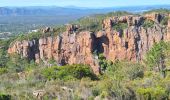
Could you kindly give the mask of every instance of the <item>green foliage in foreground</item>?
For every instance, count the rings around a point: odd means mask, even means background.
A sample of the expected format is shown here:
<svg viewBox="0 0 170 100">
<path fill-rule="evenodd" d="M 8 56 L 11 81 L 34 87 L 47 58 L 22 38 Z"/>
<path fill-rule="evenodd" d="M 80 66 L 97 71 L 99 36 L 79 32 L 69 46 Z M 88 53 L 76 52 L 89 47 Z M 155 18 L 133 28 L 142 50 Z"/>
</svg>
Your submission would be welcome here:
<svg viewBox="0 0 170 100">
<path fill-rule="evenodd" d="M 113 65 L 108 67 L 107 70 L 106 74 L 114 80 L 116 81 L 120 81 L 125 79 L 126 81 L 126 79 L 129 80 L 133 80 L 137 78 L 143 78 L 144 72 L 143 73 L 144 69 L 144 66 L 140 65 L 141 64 L 136 63 L 122 62 L 116 61 Z"/>
<path fill-rule="evenodd" d="M 170 49 L 169 45 L 170 44 L 163 41 L 162 41 L 158 43 L 155 43 L 153 46 L 146 55 L 146 61 L 145 61 L 148 67 L 149 66 L 153 71 L 153 69 L 157 69 L 160 73 L 162 76 L 163 77 L 167 76 L 166 75 L 166 62 L 170 60 L 167 59 L 169 59 L 168 55 L 170 54 L 168 53 Z"/>
<path fill-rule="evenodd" d="M 68 98 L 75 100 L 76 99 L 83 99 L 87 100 L 94 99 L 97 97 L 102 100 L 102 99 L 133 100 L 168 100 L 170 95 L 170 89 L 169 91 L 170 83 L 170 74 L 167 70 L 165 77 L 161 77 L 159 72 L 154 70 L 155 63 L 158 63 L 163 54 L 167 62 L 170 54 L 168 48 L 170 48 L 167 43 L 161 42 L 153 45 L 153 46 L 150 50 L 146 56 L 149 62 L 144 65 L 140 63 L 131 62 L 127 61 L 114 61 L 116 62 L 107 61 L 103 54 L 98 54 L 100 67 L 102 71 L 102 75 L 96 76 L 92 71 L 88 65 L 77 64 L 71 65 L 60 66 L 46 67 L 43 63 L 38 65 L 35 64 L 31 61 L 24 60 L 19 58 L 18 55 L 13 55 L 13 59 L 9 57 L 9 61 L 7 63 L 7 67 L 0 67 L 0 80 L 1 78 L 0 85 L 0 92 L 11 95 L 11 99 L 25 100 L 26 99 L 36 100 L 37 99 L 32 92 L 36 90 L 45 90 L 45 93 L 42 98 L 46 100 L 50 98 L 54 99 L 58 99 L 58 95 L 64 100 Z M 55 63 L 55 61 L 51 60 L 50 61 L 51 64 Z M 18 73 L 25 74 L 20 76 Z"/>
<path fill-rule="evenodd" d="M 157 72 L 145 70 L 143 65 L 136 63 L 124 61 L 117 61 L 111 64 L 113 65 L 107 67 L 103 75 L 97 76 L 99 78 L 96 80 L 92 80 L 97 78 L 96 77 L 91 70 L 88 65 L 71 65 L 51 67 L 50 68 L 39 66 L 35 67 L 30 70 L 24 70 L 26 77 L 22 79 L 20 79 L 15 71 L 8 73 L 0 75 L 1 80 L 0 83 L 3 88 L 0 88 L 0 91 L 11 95 L 11 98 L 36 100 L 36 97 L 32 95 L 31 91 L 38 90 L 45 90 L 46 94 L 42 97 L 47 99 L 51 98 L 53 99 L 57 99 L 58 95 L 63 99 L 69 98 L 72 99 L 93 99 L 98 96 L 101 99 L 117 99 L 128 100 L 126 99 L 134 100 L 139 99 L 143 100 L 147 100 L 154 99 L 159 100 L 162 98 L 166 98 L 168 97 L 170 82 L 169 75 L 165 78 L 161 78 Z M 65 90 L 63 90 L 63 86 Z M 29 87 L 29 92 L 28 90 Z"/>
<path fill-rule="evenodd" d="M 11 96 L 9 95 L 0 94 L 0 100 L 11 100 Z"/>
<path fill-rule="evenodd" d="M 1 75 L 8 72 L 7 68 L 0 68 L 0 75 Z"/>
<path fill-rule="evenodd" d="M 160 58 L 164 59 L 166 50 L 168 49 L 167 46 L 168 45 L 164 42 L 162 41 L 159 43 L 155 43 L 151 49 L 149 51 L 146 56 L 147 64 L 148 66 L 152 67 L 157 66 L 159 69 L 160 65 L 159 67 L 160 64 L 160 60 L 162 60 Z"/>
<path fill-rule="evenodd" d="M 64 65 L 66 66 L 58 67 L 59 66 L 48 68 L 43 70 L 43 72 L 42 72 L 45 77 L 49 80 L 53 79 L 56 80 L 67 80 L 78 79 L 82 79 L 84 77 L 88 77 L 92 79 L 95 79 L 96 77 L 93 72 L 90 68 L 89 66 L 85 65 Z"/>
<path fill-rule="evenodd" d="M 106 60 L 106 59 L 103 54 L 99 54 L 98 58 L 99 56 L 99 62 L 100 68 L 103 74 L 105 72 L 108 67 L 113 65 L 114 64 L 110 61 Z"/>
</svg>

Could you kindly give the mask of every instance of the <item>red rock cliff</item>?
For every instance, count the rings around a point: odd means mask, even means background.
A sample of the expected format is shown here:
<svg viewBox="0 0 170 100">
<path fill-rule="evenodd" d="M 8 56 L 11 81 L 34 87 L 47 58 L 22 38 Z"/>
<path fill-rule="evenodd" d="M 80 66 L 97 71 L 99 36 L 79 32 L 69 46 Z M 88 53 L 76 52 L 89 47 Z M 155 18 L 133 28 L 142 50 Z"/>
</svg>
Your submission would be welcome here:
<svg viewBox="0 0 170 100">
<path fill-rule="evenodd" d="M 162 16 L 158 14 L 154 15 L 153 14 L 150 16 L 148 15 L 144 17 L 140 16 L 127 16 L 108 18 L 103 21 L 103 30 L 100 31 L 96 33 L 93 33 L 88 31 L 84 31 L 77 33 L 74 31 L 76 30 L 74 25 L 68 25 L 67 27 L 67 31 L 62 34 L 61 36 L 41 38 L 37 41 L 34 40 L 30 41 L 25 40 L 23 41 L 17 41 L 8 49 L 8 53 L 10 54 L 15 53 L 21 54 L 22 57 L 26 57 L 30 59 L 34 59 L 38 64 L 40 60 L 45 61 L 46 61 L 53 58 L 54 59 L 61 65 L 68 64 L 79 64 L 81 63 L 90 65 L 95 73 L 99 75 L 99 65 L 96 57 L 94 57 L 93 52 L 96 51 L 99 53 L 103 53 L 107 59 L 114 61 L 117 59 L 122 60 L 122 59 L 126 59 L 132 61 L 141 61 L 143 58 L 145 54 L 154 43 L 155 42 L 159 42 L 160 40 L 164 40 L 169 41 L 170 39 L 170 22 L 169 20 L 167 28 L 163 28 L 159 25 L 160 19 L 162 17 L 156 17 L 158 16 Z M 142 24 L 145 19 L 149 19 L 154 21 L 158 24 L 156 24 L 151 28 L 146 28 L 148 29 L 143 28 L 141 24 Z M 119 23 L 126 23 L 128 24 L 128 28 L 116 31 L 117 30 L 113 30 L 113 26 Z"/>
</svg>

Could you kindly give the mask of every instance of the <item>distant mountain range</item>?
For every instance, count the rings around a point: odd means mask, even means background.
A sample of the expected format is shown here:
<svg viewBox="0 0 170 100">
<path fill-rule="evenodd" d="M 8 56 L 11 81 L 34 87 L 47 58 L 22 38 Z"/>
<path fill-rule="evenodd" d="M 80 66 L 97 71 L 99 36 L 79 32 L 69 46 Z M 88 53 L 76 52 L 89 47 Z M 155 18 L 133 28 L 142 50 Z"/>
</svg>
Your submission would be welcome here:
<svg viewBox="0 0 170 100">
<path fill-rule="evenodd" d="M 154 9 L 158 9 L 163 8 L 170 9 L 170 5 L 157 5 L 155 6 L 148 6 L 120 7 L 101 8 L 89 8 L 70 6 L 64 7 L 46 6 L 42 6 L 24 7 L 0 7 L 0 33 L 3 32 L 19 33 L 23 33 L 40 28 L 48 26 L 53 27 L 54 27 L 57 25 L 65 24 L 76 20 L 85 16 L 89 16 L 95 14 L 104 14 L 109 12 L 118 11 L 126 11 L 135 13 L 139 13 L 145 11 Z"/>
<path fill-rule="evenodd" d="M 85 15 L 101 13 L 105 13 L 113 11 L 121 11 L 138 12 L 147 11 L 147 10 L 163 8 L 170 9 L 170 5 L 156 5 L 154 6 L 141 6 L 125 7 L 118 7 L 102 8 L 84 8 L 71 6 L 67 7 L 63 7 L 47 6 L 41 6 L 25 7 L 0 7 L 0 16 L 60 16 L 75 15 L 79 15 L 83 16 Z"/>
</svg>

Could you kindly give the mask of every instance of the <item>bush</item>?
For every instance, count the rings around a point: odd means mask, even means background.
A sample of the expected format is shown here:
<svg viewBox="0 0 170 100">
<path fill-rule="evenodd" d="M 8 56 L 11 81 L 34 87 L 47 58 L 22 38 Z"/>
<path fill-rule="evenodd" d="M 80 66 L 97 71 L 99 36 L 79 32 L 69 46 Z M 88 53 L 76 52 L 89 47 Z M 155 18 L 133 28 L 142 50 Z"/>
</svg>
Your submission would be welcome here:
<svg viewBox="0 0 170 100">
<path fill-rule="evenodd" d="M 168 95 L 165 89 L 159 86 L 155 87 L 141 88 L 137 89 L 137 92 L 140 96 L 141 97 L 146 100 L 162 100 L 167 98 L 168 96 Z"/>
<path fill-rule="evenodd" d="M 166 17 L 162 19 L 160 23 L 162 25 L 168 25 L 168 23 L 169 17 Z"/>
<path fill-rule="evenodd" d="M 122 62 L 118 61 L 116 62 L 111 66 L 108 67 L 106 73 L 106 74 L 114 80 L 120 80 L 118 81 L 127 80 L 133 80 L 137 78 L 142 78 L 144 75 L 143 70 L 144 72 L 144 67 L 141 65 L 137 63 L 126 62 Z"/>
<path fill-rule="evenodd" d="M 11 100 L 11 96 L 10 95 L 0 94 L 0 100 Z"/>
<path fill-rule="evenodd" d="M 144 74 L 144 67 L 141 65 L 137 63 L 133 63 L 135 64 L 130 64 L 130 65 L 127 70 L 127 75 L 130 80 L 133 80 L 137 78 L 143 78 Z"/>
<path fill-rule="evenodd" d="M 7 68 L 0 68 L 0 75 L 1 75 L 8 72 Z"/>
<path fill-rule="evenodd" d="M 10 59 L 8 60 L 7 65 L 9 69 L 14 70 L 17 72 L 20 72 L 25 70 L 27 66 L 28 68 L 29 66 L 29 60 L 26 58 L 21 58 L 21 56 L 17 54 L 12 54 L 14 55 L 10 55 Z"/>
<path fill-rule="evenodd" d="M 154 21 L 150 20 L 145 20 L 143 24 L 141 25 L 145 28 L 143 29 L 153 28 L 154 24 Z"/>
<path fill-rule="evenodd" d="M 92 71 L 89 66 L 80 64 L 78 66 L 78 64 L 76 65 L 67 65 L 60 67 L 57 66 L 49 68 L 44 69 L 42 73 L 45 77 L 46 78 L 49 80 L 53 79 L 56 80 L 54 79 L 64 80 L 79 79 L 80 79 L 84 77 L 88 77 L 92 79 L 95 79 L 96 77 Z"/>
<path fill-rule="evenodd" d="M 80 29 L 77 31 L 81 31 L 84 30 L 89 31 L 96 32 L 102 29 L 102 22 L 103 18 L 101 17 L 96 17 L 98 16 L 92 17 L 93 16 L 89 17 L 82 18 L 72 24 L 76 24 L 80 26 Z"/>
<path fill-rule="evenodd" d="M 120 31 L 124 29 L 128 28 L 128 24 L 126 23 L 118 23 L 114 25 L 113 24 L 113 29 L 117 30 L 115 31 Z"/>
<path fill-rule="evenodd" d="M 110 61 L 106 60 L 106 59 L 103 54 L 99 54 L 98 58 L 99 56 L 99 63 L 101 71 L 104 73 L 105 71 L 108 67 L 113 65 L 112 61 Z"/>
</svg>

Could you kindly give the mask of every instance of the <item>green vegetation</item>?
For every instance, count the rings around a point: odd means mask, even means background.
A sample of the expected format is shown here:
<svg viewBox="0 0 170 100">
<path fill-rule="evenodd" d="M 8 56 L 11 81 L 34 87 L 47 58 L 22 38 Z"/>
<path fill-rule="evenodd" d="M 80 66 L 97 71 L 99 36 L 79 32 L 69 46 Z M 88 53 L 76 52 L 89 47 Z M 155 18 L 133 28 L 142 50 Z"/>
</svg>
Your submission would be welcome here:
<svg viewBox="0 0 170 100">
<path fill-rule="evenodd" d="M 169 14 L 170 12 L 170 10 L 161 8 L 162 9 L 156 9 L 144 12 L 143 14 L 147 14 L 155 12 L 156 13 L 165 14 Z"/>
<path fill-rule="evenodd" d="M 37 98 L 33 95 L 33 91 L 38 90 L 44 90 L 47 92 L 43 95 L 43 99 L 49 99 L 47 98 L 57 99 L 58 94 L 63 99 L 69 98 L 74 99 L 93 99 L 97 97 L 101 99 L 105 99 L 108 98 L 113 99 L 117 98 L 118 100 L 123 99 L 128 99 L 135 100 L 133 99 L 151 100 L 156 99 L 154 100 L 167 99 L 170 93 L 169 89 L 170 83 L 169 72 L 167 71 L 165 77 L 161 77 L 159 72 L 154 70 L 154 61 L 159 60 L 162 54 L 166 54 L 165 59 L 169 59 L 168 56 L 170 54 L 168 50 L 169 46 L 165 42 L 155 43 L 146 56 L 148 62 L 144 66 L 143 64 L 125 61 L 118 61 L 112 62 L 106 60 L 103 54 L 99 54 L 99 63 L 102 71 L 102 75 L 95 76 L 89 66 L 80 64 L 60 66 L 47 67 L 42 64 L 37 65 L 32 62 L 26 62 L 21 59 L 17 58 L 17 54 L 15 59 L 10 58 L 8 62 L 12 62 L 11 67 L 1 68 L 2 69 L 0 77 L 1 78 L 0 85 L 4 87 L 0 89 L 1 93 L 9 94 L 11 99 L 15 98 L 18 99 L 30 99 L 34 100 Z M 21 71 L 23 75 L 16 74 Z M 50 63 L 56 63 L 51 60 Z M 16 71 L 21 68 L 23 70 Z M 14 63 L 18 61 L 20 63 Z"/>
<path fill-rule="evenodd" d="M 42 70 L 44 71 L 42 72 L 46 79 L 47 78 L 49 80 L 53 79 L 56 80 L 66 80 L 64 81 L 68 80 L 81 79 L 84 77 L 88 77 L 92 79 L 95 79 L 96 78 L 89 66 L 83 65 L 64 65 L 66 66 L 59 67 L 55 66 L 57 67 L 53 67 Z"/>
<path fill-rule="evenodd" d="M 8 72 L 7 69 L 8 68 L 0 68 L 0 75 L 1 75 Z"/>
<path fill-rule="evenodd" d="M 98 58 L 99 56 L 99 63 L 101 71 L 104 73 L 108 67 L 113 65 L 114 64 L 110 61 L 107 61 L 103 54 L 99 54 Z"/>
<path fill-rule="evenodd" d="M 79 31 L 86 30 L 93 31 L 94 32 L 98 31 L 102 29 L 102 22 L 103 18 L 99 16 L 97 18 L 95 17 L 87 17 L 80 19 L 76 22 L 73 24 L 76 24 L 80 26 L 80 27 Z"/>
<path fill-rule="evenodd" d="M 79 25 L 80 25 L 80 31 L 83 30 L 88 30 L 94 32 L 98 32 L 96 31 L 102 30 L 102 23 L 105 18 L 116 16 L 119 16 L 132 15 L 132 13 L 130 13 L 123 11 L 116 11 L 118 12 L 113 12 L 103 15 L 105 14 L 98 14 L 91 16 L 82 18 L 75 22 L 73 23 Z M 115 29 L 117 30 L 118 29 L 122 29 L 127 28 L 127 24 L 123 23 L 119 23 L 121 24 L 115 25 Z"/>
<path fill-rule="evenodd" d="M 11 96 L 9 95 L 0 94 L 0 100 L 11 100 Z"/>
<path fill-rule="evenodd" d="M 143 24 L 142 23 L 142 27 L 144 27 L 144 29 L 153 28 L 154 25 L 154 21 L 150 20 L 145 20 Z"/>
<path fill-rule="evenodd" d="M 160 24 L 163 25 L 168 25 L 168 23 L 169 17 L 165 17 L 161 20 Z"/>
<path fill-rule="evenodd" d="M 7 49 L 12 41 L 28 39 L 27 40 L 37 39 L 44 36 L 44 37 L 56 35 L 60 34 L 65 31 L 65 26 L 59 26 L 55 28 L 53 33 L 48 33 L 44 34 L 40 33 L 31 33 L 26 35 L 22 35 L 6 40 L 0 40 L 0 100 L 37 100 L 37 97 L 32 93 L 38 90 L 46 91 L 40 98 L 43 100 L 49 100 L 47 99 L 55 100 L 60 98 L 62 100 L 67 100 L 68 98 L 72 100 L 93 100 L 97 98 L 100 100 L 108 99 L 111 100 L 115 99 L 118 100 L 166 100 L 170 99 L 170 75 L 169 71 L 170 59 L 170 47 L 169 43 L 162 41 L 153 45 L 145 56 L 146 59 L 141 63 L 132 62 L 128 61 L 121 61 L 117 60 L 114 62 L 107 60 L 103 54 L 93 54 L 98 57 L 99 66 L 101 71 L 101 75 L 96 76 L 93 72 L 89 65 L 79 64 L 67 65 L 61 66 L 57 66 L 56 62 L 52 58 L 47 62 L 53 66 L 47 66 L 42 62 L 38 64 L 25 58 L 21 58 L 20 55 L 14 54 L 9 56 L 7 53 Z M 96 15 L 84 18 L 77 21 L 76 24 L 80 25 L 80 29 L 77 31 L 84 30 L 89 30 L 94 32 L 102 29 L 101 23 L 104 18 L 114 16 L 120 16 L 125 15 L 130 13 L 122 12 L 115 12 L 104 15 Z M 118 31 L 127 28 L 127 24 L 123 23 L 117 23 L 112 28 Z M 146 19 L 142 26 L 145 28 L 150 28 L 154 26 L 154 22 Z M 167 19 L 163 19 L 161 23 L 166 25 Z"/>
<path fill-rule="evenodd" d="M 117 12 L 112 12 L 107 14 L 106 16 L 108 17 L 115 16 L 119 16 L 117 17 L 128 15 L 133 15 L 135 14 L 124 11 L 115 11 Z"/>
<path fill-rule="evenodd" d="M 14 38 L 9 38 L 11 39 L 7 39 L 3 40 L 4 39 L 0 40 L 0 68 L 2 68 L 6 67 L 7 62 L 9 59 L 9 58 L 7 54 L 7 50 L 11 42 L 14 41 Z"/>
<path fill-rule="evenodd" d="M 128 24 L 126 23 L 118 23 L 113 25 L 113 29 L 117 31 L 123 30 L 127 28 L 128 28 Z"/>
<path fill-rule="evenodd" d="M 153 70 L 154 68 L 152 67 L 157 67 L 157 69 L 160 70 L 158 71 L 162 73 L 163 77 L 165 77 L 165 67 L 166 69 L 165 64 L 165 60 L 166 54 L 168 50 L 169 49 L 170 49 L 169 47 L 168 49 L 168 44 L 162 41 L 159 43 L 155 43 L 151 49 L 149 51 L 146 56 L 146 61 L 147 65 L 151 67 Z"/>
<path fill-rule="evenodd" d="M 122 62 L 118 61 L 116 62 L 111 66 L 108 67 L 107 71 L 107 75 L 111 77 L 112 79 L 116 81 L 116 80 L 120 80 L 119 81 L 124 79 L 133 80 L 137 78 L 142 78 L 143 76 L 143 68 L 145 68 L 141 65 L 137 63 Z M 128 66 L 128 68 L 125 67 Z"/>
<path fill-rule="evenodd" d="M 131 14 L 132 13 L 125 12 L 121 12 L 117 11 L 119 12 L 114 12 L 103 15 L 104 14 L 100 14 L 96 15 L 98 14 L 92 16 L 81 18 L 80 19 L 76 21 L 71 23 L 71 24 L 75 24 L 81 27 L 79 29 L 78 31 L 82 31 L 84 30 L 88 31 L 87 30 L 92 32 L 96 32 L 100 30 L 102 30 L 102 23 L 105 18 L 109 17 L 118 16 L 122 16 Z M 17 35 L 14 37 L 12 37 L 16 39 L 14 40 L 20 40 L 18 41 L 25 40 L 31 40 L 35 39 L 35 40 L 43 37 L 54 36 L 61 34 L 66 31 L 66 27 L 63 25 L 59 25 L 54 28 L 54 32 L 42 33 L 41 31 L 37 32 L 34 32 L 26 34 L 21 34 Z M 116 30 L 123 29 L 127 28 L 127 24 L 125 23 L 121 23 L 114 25 L 114 29 Z"/>
<path fill-rule="evenodd" d="M 0 24 L 1 22 L 0 27 L 1 27 L 0 29 L 0 33 L 3 32 L 10 32 L 16 35 L 18 35 L 20 33 L 28 33 L 29 31 L 38 29 L 45 28 L 46 26 L 51 27 L 56 27 L 54 26 L 64 24 L 66 23 L 82 17 L 84 15 L 77 15 L 79 14 L 74 15 L 68 14 L 71 16 L 66 16 L 60 15 L 54 16 L 56 15 L 51 16 L 47 15 L 47 16 L 38 15 L 26 16 L 0 16 Z"/>
</svg>

